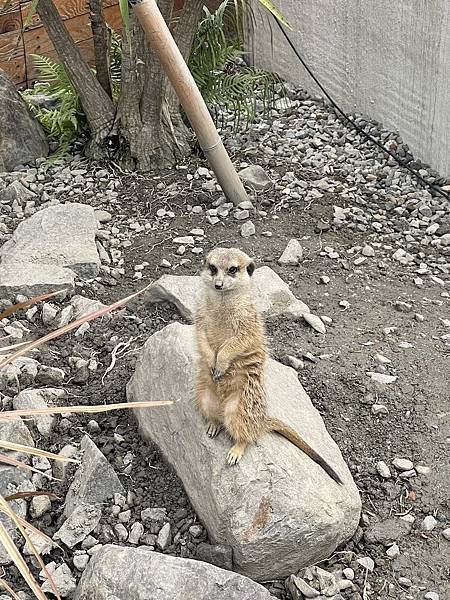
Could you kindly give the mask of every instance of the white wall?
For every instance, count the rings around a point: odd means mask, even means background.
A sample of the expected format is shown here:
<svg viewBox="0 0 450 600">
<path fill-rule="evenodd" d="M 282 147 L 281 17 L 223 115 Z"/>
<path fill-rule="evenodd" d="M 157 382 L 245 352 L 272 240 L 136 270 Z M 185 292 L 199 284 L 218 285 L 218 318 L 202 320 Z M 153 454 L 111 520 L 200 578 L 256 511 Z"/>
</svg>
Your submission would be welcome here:
<svg viewBox="0 0 450 600">
<path fill-rule="evenodd" d="M 389 129 L 398 130 L 416 157 L 429 164 L 443 175 L 450 177 L 450 0 L 274 0 L 294 29 L 288 33 L 301 54 L 330 94 L 346 111 L 355 111 L 378 120 Z M 276 71 L 287 80 L 314 92 L 319 90 L 286 43 L 275 24 L 257 9 L 257 24 L 249 44 L 255 65 Z M 269 22 L 273 37 L 272 46 Z"/>
</svg>

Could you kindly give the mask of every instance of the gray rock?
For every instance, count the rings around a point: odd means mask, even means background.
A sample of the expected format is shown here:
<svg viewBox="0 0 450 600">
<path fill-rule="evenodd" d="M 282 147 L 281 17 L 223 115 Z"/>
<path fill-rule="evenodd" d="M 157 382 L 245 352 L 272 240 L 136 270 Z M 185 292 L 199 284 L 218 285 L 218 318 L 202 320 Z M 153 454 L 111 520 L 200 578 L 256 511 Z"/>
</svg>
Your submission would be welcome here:
<svg viewBox="0 0 450 600">
<path fill-rule="evenodd" d="M 73 319 L 76 320 L 87 315 L 97 311 L 107 306 L 101 302 L 97 300 L 91 299 L 80 295 L 76 295 L 71 298 L 70 304 L 73 310 Z M 105 315 L 106 320 L 107 319 L 112 317 L 109 315 Z"/>
<path fill-rule="evenodd" d="M 320 596 L 320 592 L 315 589 L 311 586 L 303 579 L 294 575 L 291 575 L 286 582 L 286 586 L 289 591 L 294 599 L 298 598 L 299 600 L 303 600 L 303 598 L 310 599 L 317 598 Z"/>
<path fill-rule="evenodd" d="M 23 277 L 22 290 L 32 289 L 35 293 L 35 285 L 30 289 L 29 280 L 36 279 L 35 271 L 48 273 L 53 268 L 55 273 L 55 281 L 48 282 L 58 284 L 63 274 L 62 269 L 68 269 L 83 278 L 95 277 L 99 273 L 100 261 L 95 243 L 96 221 L 93 207 L 75 203 L 52 206 L 39 211 L 19 224 L 11 239 L 6 242 L 0 250 L 1 268 L 7 272 L 0 275 L 9 275 L 11 268 L 17 268 L 19 274 Z M 16 286 L 20 283 L 16 278 Z M 43 275 L 38 276 L 41 281 Z M 49 291 L 60 288 L 53 288 Z"/>
<path fill-rule="evenodd" d="M 75 554 L 73 558 L 73 564 L 76 569 L 81 572 L 85 570 L 90 559 L 90 557 L 86 554 Z"/>
<path fill-rule="evenodd" d="M 124 494 L 124 489 L 115 472 L 105 457 L 90 438 L 86 434 L 81 441 L 82 462 L 68 491 L 66 498 L 64 512 L 65 516 L 69 517 L 80 503 L 90 504 L 102 503 L 113 497 L 116 492 Z"/>
<path fill-rule="evenodd" d="M 44 365 L 41 365 L 38 372 L 36 379 L 39 384 L 52 386 L 60 384 L 64 381 L 65 377 L 65 373 L 61 368 Z"/>
<path fill-rule="evenodd" d="M 437 524 L 437 520 L 431 515 L 427 515 L 423 520 L 421 525 L 421 529 L 426 532 L 431 532 L 435 528 Z"/>
<path fill-rule="evenodd" d="M 400 550 L 398 545 L 394 543 L 386 550 L 386 556 L 387 554 L 388 558 L 393 559 L 399 556 L 400 554 Z"/>
<path fill-rule="evenodd" d="M 393 376 L 386 374 L 375 372 L 371 372 L 367 373 L 369 374 L 372 380 L 373 381 L 382 385 L 387 384 L 395 383 L 397 380 L 397 376 Z"/>
<path fill-rule="evenodd" d="M 17 91 L 13 82 L 5 72 L 0 68 L 0 171 L 12 171 L 16 166 L 33 162 L 38 158 L 47 156 L 48 148 L 46 137 L 40 125 L 32 116 L 23 100 Z"/>
<path fill-rule="evenodd" d="M 170 545 L 171 541 L 171 528 L 170 523 L 166 523 L 159 532 L 156 542 L 157 547 L 162 551 L 166 550 L 169 545 Z"/>
<path fill-rule="evenodd" d="M 68 470 L 71 463 L 63 461 L 54 461 L 53 466 L 53 475 L 58 479 L 64 482 L 67 476 Z M 68 458 L 73 458 L 77 452 L 77 448 L 71 444 L 67 444 L 57 453 L 61 456 Z"/>
<path fill-rule="evenodd" d="M 254 235 L 255 235 L 256 231 L 254 223 L 252 221 L 248 221 L 244 223 L 243 223 L 240 228 L 240 233 L 243 238 L 248 238 Z"/>
<path fill-rule="evenodd" d="M 157 443 L 182 480 L 194 507 L 213 541 L 233 546 L 234 564 L 238 571 L 256 579 L 285 577 L 304 566 L 329 555 L 337 546 L 353 534 L 359 520 L 360 500 L 356 487 L 336 445 L 327 433 L 319 414 L 314 408 L 299 382 L 295 371 L 272 360 L 268 362 L 266 378 L 270 413 L 285 420 L 303 435 L 317 452 L 332 464 L 344 481 L 344 486 L 338 486 L 310 459 L 291 444 L 275 434 L 266 436 L 247 450 L 244 458 L 235 469 L 226 466 L 226 455 L 231 443 L 224 433 L 212 441 L 205 435 L 205 427 L 199 414 L 192 409 L 192 390 L 196 352 L 193 327 L 176 323 L 166 327 L 148 340 L 138 361 L 136 371 L 127 388 L 129 401 L 161 397 L 176 400 L 175 404 L 160 411 L 135 411 L 142 434 Z M 177 445 L 169 442 L 177 435 Z"/>
<path fill-rule="evenodd" d="M 357 559 L 357 563 L 361 565 L 363 568 L 370 572 L 373 572 L 375 565 L 373 560 L 371 557 L 365 556 L 367 557 L 362 557 Z"/>
<path fill-rule="evenodd" d="M 440 597 L 438 593 L 434 592 L 427 592 L 424 597 L 425 599 L 426 600 L 440 600 Z"/>
<path fill-rule="evenodd" d="M 101 508 L 95 505 L 82 503 L 77 505 L 58 531 L 54 534 L 53 539 L 60 541 L 65 544 L 68 548 L 72 548 L 77 544 L 81 542 L 93 531 L 100 521 L 101 515 Z"/>
<path fill-rule="evenodd" d="M 364 536 L 366 541 L 373 544 L 380 543 L 386 546 L 389 546 L 410 533 L 412 525 L 399 519 L 390 518 L 371 525 L 365 530 Z"/>
<path fill-rule="evenodd" d="M 92 558 L 82 577 L 73 600 L 142 600 L 146 598 L 153 600 L 186 600 L 190 598 L 197 600 L 269 600 L 274 597 L 262 586 L 241 575 L 227 571 L 200 561 L 175 557 L 157 553 L 143 547 L 131 548 L 105 545 Z"/>
<path fill-rule="evenodd" d="M 13 297 L 20 293 L 30 297 L 54 291 L 66 289 L 73 290 L 74 288 L 75 274 L 71 269 L 59 267 L 55 265 L 50 265 L 38 263 L 33 264 L 25 262 L 10 262 L 6 263 L 2 262 L 0 265 L 0 297 Z"/>
<path fill-rule="evenodd" d="M 76 581 L 69 567 L 64 563 L 54 570 L 50 570 L 48 565 L 47 568 L 60 594 L 64 598 L 70 596 L 76 590 Z M 52 593 L 52 588 L 50 584 L 46 579 L 41 589 L 45 592 Z"/>
<path fill-rule="evenodd" d="M 274 271 L 266 265 L 255 270 L 252 279 L 252 284 L 256 306 L 261 313 L 267 318 L 284 315 L 295 318 L 302 318 L 304 314 L 310 312 L 308 306 L 296 298 L 287 285 Z M 184 276 L 164 275 L 149 287 L 144 297 L 147 302 L 154 303 L 167 301 L 174 304 L 183 318 L 191 322 L 202 293 L 202 282 L 199 276 Z"/>
<path fill-rule="evenodd" d="M 326 328 L 321 318 L 311 313 L 306 312 L 303 316 L 304 320 L 314 329 L 320 333 L 325 334 L 326 332 Z"/>
<path fill-rule="evenodd" d="M 231 546 L 217 544 L 214 545 L 203 542 L 197 546 L 197 553 L 196 555 L 197 559 L 214 565 L 227 570 L 233 570 L 233 554 Z"/>
<path fill-rule="evenodd" d="M 144 535 L 144 527 L 141 522 L 136 522 L 132 525 L 130 533 L 128 537 L 128 543 L 134 545 L 138 545 L 142 536 Z M 170 523 L 169 526 L 169 535 L 170 533 Z M 163 550 L 166 548 L 160 548 Z M 118 526 L 122 524 L 119 523 Z M 159 534 L 158 537 L 159 540 Z"/>
<path fill-rule="evenodd" d="M 393 466 L 400 472 L 405 471 L 409 471 L 413 469 L 414 467 L 413 463 L 411 460 L 403 458 L 395 458 L 392 462 Z"/>
<path fill-rule="evenodd" d="M 450 541 L 450 527 L 445 529 L 442 532 L 443 537 L 447 540 Z"/>
<path fill-rule="evenodd" d="M 297 266 L 298 265 L 303 256 L 303 251 L 302 247 L 297 239 L 293 238 L 288 243 L 280 258 L 278 260 L 279 265 Z"/>
<path fill-rule="evenodd" d="M 238 173 L 243 182 L 247 184 L 250 187 L 255 190 L 265 190 L 272 186 L 272 182 L 266 173 L 263 168 L 258 165 L 253 165 L 243 169 Z"/>
<path fill-rule="evenodd" d="M 11 204 L 15 202 L 19 205 L 24 206 L 28 200 L 36 199 L 36 194 L 28 189 L 19 181 L 15 180 L 5 188 L 3 192 L 0 193 L 0 203 L 7 203 Z M 1 154 L 1 148 L 0 151 Z"/>
<path fill-rule="evenodd" d="M 38 519 L 51 509 L 51 502 L 48 496 L 36 496 L 31 499 L 30 508 L 31 515 L 35 518 Z"/>
<path fill-rule="evenodd" d="M 64 390 L 53 388 L 44 388 L 40 389 L 24 390 L 14 398 L 13 405 L 14 410 L 24 410 L 32 408 L 47 408 L 49 404 L 56 400 L 63 398 L 67 394 Z M 47 437 L 51 434 L 56 421 L 55 415 L 37 415 L 27 418 L 32 420 L 40 434 Z"/>
<path fill-rule="evenodd" d="M 378 461 L 376 465 L 376 467 L 378 474 L 382 477 L 386 479 L 388 479 L 391 477 L 391 473 L 389 468 L 387 464 L 383 461 Z"/>
</svg>

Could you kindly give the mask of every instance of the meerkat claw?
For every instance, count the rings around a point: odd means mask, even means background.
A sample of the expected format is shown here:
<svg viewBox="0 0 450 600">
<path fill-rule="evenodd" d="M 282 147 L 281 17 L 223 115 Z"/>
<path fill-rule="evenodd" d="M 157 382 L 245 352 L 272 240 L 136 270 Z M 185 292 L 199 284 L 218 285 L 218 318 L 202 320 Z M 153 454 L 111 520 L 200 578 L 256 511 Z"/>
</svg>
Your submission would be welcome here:
<svg viewBox="0 0 450 600">
<path fill-rule="evenodd" d="M 221 378 L 223 374 L 216 368 L 212 371 L 212 378 L 214 382 L 216 382 Z"/>
<path fill-rule="evenodd" d="M 240 444 L 238 443 L 233 446 L 228 453 L 227 458 L 227 462 L 230 466 L 235 465 L 240 462 L 243 456 L 246 446 L 246 444 Z"/>
<path fill-rule="evenodd" d="M 213 438 L 217 436 L 221 429 L 221 426 L 213 423 L 209 423 L 207 429 L 207 435 L 211 438 Z"/>
</svg>

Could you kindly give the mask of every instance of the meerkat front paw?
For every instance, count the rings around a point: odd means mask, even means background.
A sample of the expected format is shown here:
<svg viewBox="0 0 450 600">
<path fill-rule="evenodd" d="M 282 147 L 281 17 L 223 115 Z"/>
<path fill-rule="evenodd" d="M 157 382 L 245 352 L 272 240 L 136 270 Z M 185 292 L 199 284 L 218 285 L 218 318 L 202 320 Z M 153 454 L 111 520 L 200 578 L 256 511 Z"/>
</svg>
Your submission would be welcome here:
<svg viewBox="0 0 450 600">
<path fill-rule="evenodd" d="M 230 366 L 228 362 L 226 362 L 223 360 L 218 359 L 215 364 L 214 368 L 212 371 L 212 377 L 215 382 L 217 382 L 220 378 L 224 376 Z"/>
<path fill-rule="evenodd" d="M 211 438 L 213 438 L 217 436 L 221 429 L 221 425 L 211 422 L 208 424 L 207 431 L 207 435 Z"/>
</svg>

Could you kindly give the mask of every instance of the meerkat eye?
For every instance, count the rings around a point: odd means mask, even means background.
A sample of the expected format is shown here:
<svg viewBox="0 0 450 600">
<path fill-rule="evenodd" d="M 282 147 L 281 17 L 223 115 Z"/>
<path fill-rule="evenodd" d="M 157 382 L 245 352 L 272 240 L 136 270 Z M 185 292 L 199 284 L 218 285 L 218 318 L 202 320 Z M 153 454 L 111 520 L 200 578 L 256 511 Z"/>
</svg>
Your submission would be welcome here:
<svg viewBox="0 0 450 600">
<path fill-rule="evenodd" d="M 231 266 L 228 270 L 228 273 L 231 275 L 233 275 L 237 273 L 239 269 L 239 268 L 235 266 Z"/>
<path fill-rule="evenodd" d="M 217 267 L 211 264 L 210 263 L 209 268 L 211 275 L 216 275 L 218 271 Z"/>
</svg>

